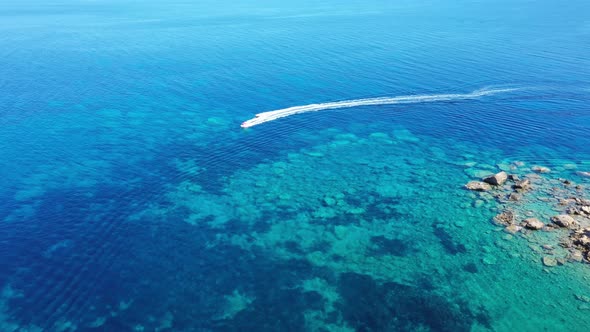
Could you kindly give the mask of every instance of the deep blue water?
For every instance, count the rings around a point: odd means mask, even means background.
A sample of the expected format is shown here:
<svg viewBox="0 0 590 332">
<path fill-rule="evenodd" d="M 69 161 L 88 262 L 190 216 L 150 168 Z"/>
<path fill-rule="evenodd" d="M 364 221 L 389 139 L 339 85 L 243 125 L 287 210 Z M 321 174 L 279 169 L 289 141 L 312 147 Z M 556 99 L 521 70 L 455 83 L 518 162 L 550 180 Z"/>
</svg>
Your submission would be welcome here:
<svg viewBox="0 0 590 332">
<path fill-rule="evenodd" d="M 567 288 L 590 295 L 580 276 L 590 270 L 581 264 L 551 277 L 526 259 L 489 250 L 503 261 L 501 269 L 482 264 L 480 247 L 492 246 L 502 236 L 490 231 L 494 206 L 474 212 L 462 205 L 468 198 L 461 185 L 469 179 L 460 163 L 474 161 L 483 166 L 519 161 L 547 166 L 580 183 L 589 183 L 575 171 L 590 171 L 590 4 L 586 1 L 290 1 L 200 1 L 66 1 L 61 2 L 5 1 L 0 5 L 0 252 L 0 331 L 263 331 L 506 330 L 512 323 L 522 329 L 583 331 L 588 318 L 584 311 L 556 310 L 553 304 L 576 300 Z M 398 105 L 367 106 L 294 115 L 245 130 L 238 125 L 258 113 L 299 105 L 373 97 L 471 92 L 478 89 L 509 87 L 521 90 L 474 99 Z M 478 286 L 500 280 L 540 285 L 505 292 Z M 467 221 L 476 237 L 448 224 Z M 565 280 L 564 287 L 546 294 L 554 279 Z M 536 299 L 534 309 L 518 298 Z"/>
</svg>

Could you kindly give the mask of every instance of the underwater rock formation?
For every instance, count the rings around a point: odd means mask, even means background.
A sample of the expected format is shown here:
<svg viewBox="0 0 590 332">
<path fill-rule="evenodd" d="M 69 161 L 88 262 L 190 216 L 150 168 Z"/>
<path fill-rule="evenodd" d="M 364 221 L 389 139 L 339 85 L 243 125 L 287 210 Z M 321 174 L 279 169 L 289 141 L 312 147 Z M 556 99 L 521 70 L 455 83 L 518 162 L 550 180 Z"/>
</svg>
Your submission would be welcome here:
<svg viewBox="0 0 590 332">
<path fill-rule="evenodd" d="M 519 189 L 524 190 L 530 189 L 530 180 L 526 178 L 522 180 L 516 180 L 514 186 L 515 189 Z"/>
<path fill-rule="evenodd" d="M 536 165 L 531 168 L 534 172 L 541 173 L 549 173 L 551 171 L 548 167 L 540 166 Z"/>
<path fill-rule="evenodd" d="M 548 167 L 540 166 L 534 166 L 528 169 L 511 168 L 514 173 L 508 174 L 501 172 L 483 179 L 487 184 L 494 184 L 485 192 L 474 193 L 475 202 L 487 197 L 496 200 L 500 205 L 500 212 L 493 219 L 494 223 L 503 227 L 504 232 L 509 233 L 505 238 L 516 236 L 524 238 L 535 243 L 541 239 L 546 243 L 541 246 L 542 250 L 533 245 L 529 245 L 535 252 L 546 254 L 539 258 L 545 266 L 550 266 L 562 265 L 568 262 L 590 262 L 590 200 L 585 197 L 587 193 L 583 186 L 563 177 L 558 178 L 549 175 L 550 171 Z M 470 188 L 478 188 L 479 181 L 470 181 Z M 554 174 L 560 174 L 565 168 L 557 168 Z M 532 235 L 534 231 L 542 231 L 539 236 Z M 508 181 L 514 182 L 511 186 L 503 185 Z M 544 224 L 543 219 L 551 220 Z"/>
<path fill-rule="evenodd" d="M 492 187 L 487 183 L 479 181 L 471 181 L 465 185 L 466 188 L 470 190 L 479 191 L 487 191 L 492 189 Z"/>
</svg>

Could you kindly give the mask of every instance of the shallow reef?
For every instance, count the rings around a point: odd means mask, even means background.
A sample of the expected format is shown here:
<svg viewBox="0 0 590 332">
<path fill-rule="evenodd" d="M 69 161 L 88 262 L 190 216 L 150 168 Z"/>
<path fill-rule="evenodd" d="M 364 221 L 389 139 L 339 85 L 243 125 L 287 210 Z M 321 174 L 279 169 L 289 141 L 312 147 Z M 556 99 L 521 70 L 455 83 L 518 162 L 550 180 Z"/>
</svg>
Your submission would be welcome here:
<svg viewBox="0 0 590 332">
<path fill-rule="evenodd" d="M 414 135 L 405 128 L 390 133 L 380 132 L 359 136 L 327 130 L 322 133 L 326 143 L 288 153 L 277 160 L 261 163 L 225 178 L 223 187 L 211 193 L 186 179 L 164 196 L 166 202 L 131 216 L 133 222 L 152 222 L 159 228 L 181 217 L 186 224 L 208 233 L 201 244 L 209 256 L 213 252 L 239 274 L 227 270 L 229 286 L 224 292 L 217 281 L 201 304 L 215 312 L 213 322 L 202 321 L 203 326 L 232 330 L 238 325 L 265 330 L 287 329 L 325 331 L 435 330 L 446 331 L 502 329 L 520 324 L 523 329 L 561 326 L 575 330 L 580 327 L 584 305 L 576 296 L 590 293 L 584 275 L 589 266 L 574 264 L 559 270 L 547 271 L 533 254 L 529 243 L 497 228 L 492 218 L 503 210 L 504 201 L 487 192 L 475 193 L 463 188 L 464 182 L 494 173 L 514 161 L 499 158 L 497 151 L 474 154 L 470 146 L 450 141 L 434 141 Z M 549 298 L 560 298 L 562 312 Z M 206 284 L 213 281 L 204 275 L 200 280 Z M 270 322 L 263 317 L 278 317 Z"/>
</svg>

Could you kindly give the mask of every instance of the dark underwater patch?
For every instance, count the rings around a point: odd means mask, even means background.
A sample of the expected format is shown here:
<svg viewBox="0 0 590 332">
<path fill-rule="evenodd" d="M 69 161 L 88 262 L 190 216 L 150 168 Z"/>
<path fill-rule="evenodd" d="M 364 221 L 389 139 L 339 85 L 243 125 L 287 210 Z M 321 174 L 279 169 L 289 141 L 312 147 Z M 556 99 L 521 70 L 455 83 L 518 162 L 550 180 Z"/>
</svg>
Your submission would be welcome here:
<svg viewBox="0 0 590 332">
<path fill-rule="evenodd" d="M 219 325 L 219 328 L 224 331 L 305 331 L 305 319 L 303 315 L 304 311 L 309 310 L 318 310 L 322 308 L 324 300 L 320 294 L 316 292 L 306 292 L 296 289 L 268 287 L 267 289 L 256 293 L 257 299 L 251 304 L 250 308 L 241 312 L 233 319 Z"/>
<path fill-rule="evenodd" d="M 466 253 L 467 251 L 465 245 L 454 240 L 451 234 L 445 229 L 444 229 L 442 225 L 438 223 L 435 223 L 432 225 L 434 234 L 439 240 L 441 244 L 447 253 L 454 255 L 461 253 Z"/>
<path fill-rule="evenodd" d="M 463 301 L 452 301 L 442 297 L 433 292 L 425 290 L 419 287 L 414 287 L 392 282 L 379 285 L 369 276 L 353 273 L 346 273 L 341 275 L 338 285 L 343 301 L 339 307 L 346 322 L 357 331 L 413 331 L 426 328 L 433 331 L 445 331 L 454 332 L 469 331 L 475 322 L 483 322 L 489 325 L 489 318 L 485 311 L 479 310 L 476 314 L 470 310 L 467 303 Z"/>
<path fill-rule="evenodd" d="M 405 216 L 396 210 L 396 206 L 400 204 L 402 198 L 398 197 L 386 197 L 373 192 L 374 200 L 366 205 L 365 209 L 366 211 L 365 215 L 370 218 L 375 219 L 387 220 L 392 219 L 400 219 Z"/>
<path fill-rule="evenodd" d="M 479 272 L 479 270 L 476 264 L 472 262 L 470 263 L 468 263 L 463 266 L 463 270 L 467 272 L 472 273 L 474 274 Z"/>
<path fill-rule="evenodd" d="M 406 241 L 397 238 L 391 239 L 387 238 L 381 235 L 371 237 L 371 242 L 373 245 L 371 249 L 371 254 L 380 255 L 392 255 L 401 257 L 406 256 L 410 253 L 412 248 L 410 244 Z"/>
</svg>

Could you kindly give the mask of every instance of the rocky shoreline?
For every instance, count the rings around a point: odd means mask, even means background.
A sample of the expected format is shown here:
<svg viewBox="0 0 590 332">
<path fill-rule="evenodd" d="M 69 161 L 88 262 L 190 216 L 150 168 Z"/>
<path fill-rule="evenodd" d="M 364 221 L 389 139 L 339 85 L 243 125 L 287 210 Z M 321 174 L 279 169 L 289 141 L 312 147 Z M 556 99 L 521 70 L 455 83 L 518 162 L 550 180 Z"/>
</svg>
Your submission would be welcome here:
<svg viewBox="0 0 590 332">
<path fill-rule="evenodd" d="M 497 225 L 503 227 L 504 231 L 514 236 L 520 236 L 532 243 L 528 247 L 542 255 L 541 263 L 548 267 L 552 267 L 570 262 L 590 263 L 590 199 L 588 199 L 588 192 L 584 186 L 569 179 L 552 177 L 552 172 L 548 167 L 540 166 L 525 167 L 523 162 L 515 162 L 510 165 L 509 172 L 503 171 L 466 183 L 465 188 L 474 192 L 477 200 L 496 200 L 500 205 L 500 212 L 492 220 Z M 574 176 L 579 176 L 582 180 L 590 175 L 590 172 L 576 172 Z M 545 232 L 542 244 L 533 235 L 538 232 Z"/>
</svg>

